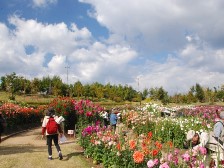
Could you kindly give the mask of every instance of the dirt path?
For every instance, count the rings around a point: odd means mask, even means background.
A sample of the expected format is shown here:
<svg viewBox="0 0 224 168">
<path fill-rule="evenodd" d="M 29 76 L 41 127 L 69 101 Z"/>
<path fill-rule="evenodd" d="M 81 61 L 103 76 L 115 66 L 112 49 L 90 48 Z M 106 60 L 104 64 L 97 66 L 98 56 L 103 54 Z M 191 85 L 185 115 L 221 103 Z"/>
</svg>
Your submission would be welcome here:
<svg viewBox="0 0 224 168">
<path fill-rule="evenodd" d="M 41 140 L 40 131 L 41 133 L 41 128 L 37 128 L 27 132 L 17 135 L 3 141 L 0 145 L 0 167 L 3 168 L 61 168 L 65 167 L 68 168 L 99 168 L 102 166 L 93 165 L 91 160 L 87 159 L 83 156 L 83 152 L 79 145 L 75 141 L 74 139 L 68 139 L 68 142 L 60 145 L 63 155 L 63 160 L 59 160 L 57 152 L 55 147 L 53 145 L 53 160 L 47 160 L 48 155 L 47 151 L 46 140 Z"/>
</svg>

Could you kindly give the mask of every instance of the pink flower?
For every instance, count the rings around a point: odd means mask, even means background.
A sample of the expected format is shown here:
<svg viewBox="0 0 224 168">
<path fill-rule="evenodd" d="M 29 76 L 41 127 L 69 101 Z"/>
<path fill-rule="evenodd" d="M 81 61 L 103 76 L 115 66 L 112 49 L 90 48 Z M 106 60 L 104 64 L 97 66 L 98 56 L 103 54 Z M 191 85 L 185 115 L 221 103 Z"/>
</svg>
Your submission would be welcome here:
<svg viewBox="0 0 224 168">
<path fill-rule="evenodd" d="M 173 163 L 176 165 L 178 165 L 178 157 L 177 156 L 173 158 Z"/>
<path fill-rule="evenodd" d="M 166 162 L 162 164 L 158 167 L 161 168 L 169 168 L 169 164 L 168 166 L 167 162 Z"/>
<path fill-rule="evenodd" d="M 147 163 L 148 168 L 153 168 L 153 167 L 155 164 L 153 160 L 149 160 Z"/>
<path fill-rule="evenodd" d="M 207 153 L 207 151 L 205 147 L 199 147 L 199 150 L 202 155 L 206 155 Z"/>
<path fill-rule="evenodd" d="M 171 153 L 169 154 L 168 154 L 167 158 L 168 160 L 172 160 L 173 159 L 173 155 Z"/>
<path fill-rule="evenodd" d="M 187 153 L 186 153 L 182 155 L 182 157 L 185 162 L 189 162 L 190 160 L 190 155 Z"/>
<path fill-rule="evenodd" d="M 174 151 L 174 155 L 178 155 L 179 153 L 179 149 L 175 149 Z"/>
<path fill-rule="evenodd" d="M 157 158 L 153 161 L 155 165 L 158 165 L 159 164 L 159 160 Z"/>
<path fill-rule="evenodd" d="M 205 168 L 204 164 L 202 162 L 199 167 L 200 168 Z"/>
<path fill-rule="evenodd" d="M 92 112 L 88 111 L 86 114 L 87 118 L 88 117 L 92 116 Z"/>
<path fill-rule="evenodd" d="M 199 151 L 199 146 L 195 146 L 194 148 L 193 146 L 192 152 L 192 156 L 197 156 Z"/>
</svg>

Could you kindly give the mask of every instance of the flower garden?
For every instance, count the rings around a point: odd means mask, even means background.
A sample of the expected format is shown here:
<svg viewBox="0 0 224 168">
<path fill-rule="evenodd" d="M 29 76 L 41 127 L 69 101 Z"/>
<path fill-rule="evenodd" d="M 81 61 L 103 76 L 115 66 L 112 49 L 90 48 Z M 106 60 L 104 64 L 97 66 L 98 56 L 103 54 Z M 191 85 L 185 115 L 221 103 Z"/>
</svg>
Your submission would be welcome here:
<svg viewBox="0 0 224 168">
<path fill-rule="evenodd" d="M 34 125 L 40 125 L 44 114 L 44 110 L 49 106 L 55 108 L 58 116 L 62 115 L 65 119 L 65 130 L 74 129 L 76 124 L 79 143 L 83 147 L 85 157 L 89 157 L 93 159 L 94 163 L 99 164 L 107 168 L 148 168 L 163 168 L 196 167 L 205 168 L 204 158 L 207 152 L 205 147 L 200 147 L 196 150 L 183 150 L 183 144 L 186 138 L 186 132 L 191 129 L 199 132 L 212 130 L 217 116 L 216 110 L 222 110 L 222 106 L 192 106 L 166 107 L 154 104 L 145 104 L 140 107 L 134 107 L 130 108 L 124 107 L 119 108 L 122 118 L 122 123 L 123 127 L 115 133 L 110 127 L 107 128 L 103 126 L 103 120 L 101 116 L 104 108 L 88 100 L 77 100 L 70 98 L 57 98 L 51 102 L 46 106 L 38 106 L 37 108 L 27 107 L 12 103 L 5 103 L 1 105 L 0 109 L 7 121 L 7 129 L 13 129 L 23 124 Z M 160 117 L 161 112 L 165 109 L 181 114 L 174 117 Z"/>
</svg>

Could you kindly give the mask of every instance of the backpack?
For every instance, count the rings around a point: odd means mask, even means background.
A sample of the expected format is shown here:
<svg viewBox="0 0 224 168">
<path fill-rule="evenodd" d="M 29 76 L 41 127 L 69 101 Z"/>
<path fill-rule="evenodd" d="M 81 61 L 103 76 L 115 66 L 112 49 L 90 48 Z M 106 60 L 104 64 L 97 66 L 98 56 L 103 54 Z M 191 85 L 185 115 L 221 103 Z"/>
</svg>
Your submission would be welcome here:
<svg viewBox="0 0 224 168">
<path fill-rule="evenodd" d="M 48 122 L 46 126 L 47 133 L 50 134 L 57 134 L 58 126 L 58 125 L 54 119 L 53 117 L 50 117 Z"/>
</svg>

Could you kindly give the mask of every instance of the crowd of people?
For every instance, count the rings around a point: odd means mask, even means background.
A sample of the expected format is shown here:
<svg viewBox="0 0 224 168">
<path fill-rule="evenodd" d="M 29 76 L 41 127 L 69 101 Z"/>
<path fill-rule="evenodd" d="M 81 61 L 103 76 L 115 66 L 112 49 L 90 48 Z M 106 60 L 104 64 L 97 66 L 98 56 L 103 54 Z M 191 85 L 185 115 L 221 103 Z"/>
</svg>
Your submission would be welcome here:
<svg viewBox="0 0 224 168">
<path fill-rule="evenodd" d="M 107 127 L 109 126 L 112 127 L 113 130 L 116 131 L 117 125 L 120 121 L 121 123 L 121 114 L 119 110 L 119 109 L 114 108 L 110 110 L 104 110 L 102 114 L 104 126 Z"/>
</svg>

